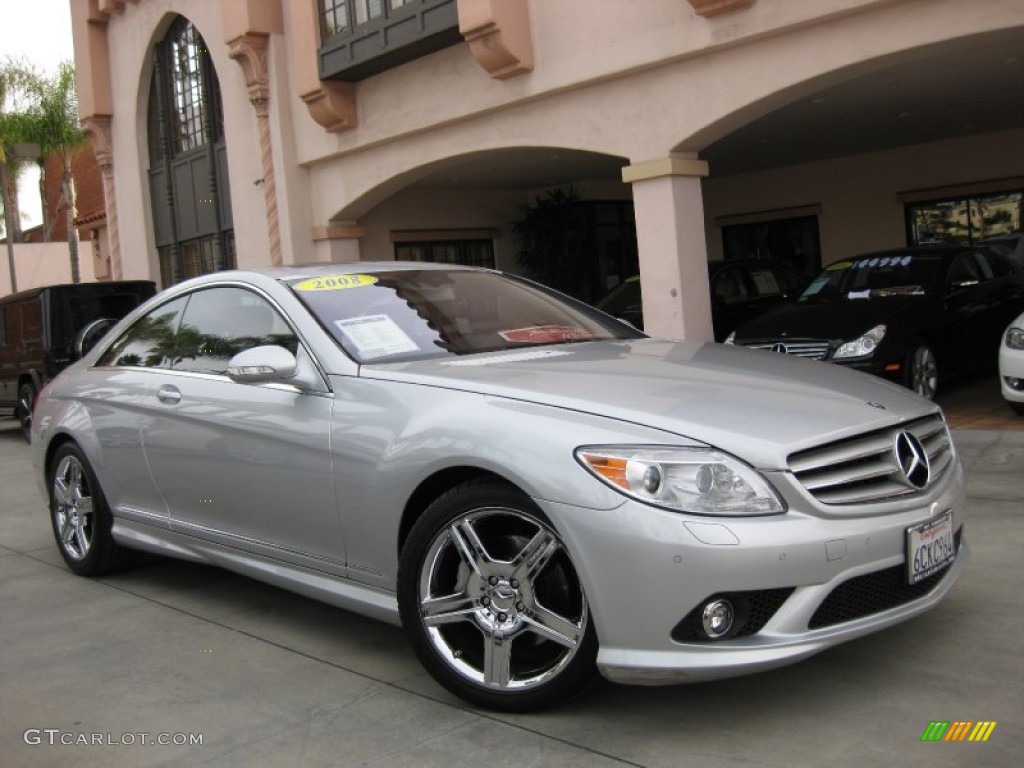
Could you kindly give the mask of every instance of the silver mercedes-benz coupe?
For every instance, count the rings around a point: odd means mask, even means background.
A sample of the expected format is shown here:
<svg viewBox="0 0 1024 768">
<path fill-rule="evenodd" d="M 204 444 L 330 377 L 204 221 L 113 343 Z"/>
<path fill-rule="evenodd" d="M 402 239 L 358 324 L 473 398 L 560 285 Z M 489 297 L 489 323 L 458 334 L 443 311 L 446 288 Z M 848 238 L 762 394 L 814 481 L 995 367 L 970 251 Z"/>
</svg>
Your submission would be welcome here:
<svg viewBox="0 0 1024 768">
<path fill-rule="evenodd" d="M 59 549 L 70 570 L 89 577 L 124 566 L 141 550 L 217 565 L 402 626 L 427 670 L 450 691 L 479 706 L 516 711 L 550 706 L 583 689 L 596 670 L 612 681 L 652 684 L 706 680 L 775 668 L 922 613 L 945 597 L 967 562 L 963 471 L 939 407 L 894 384 L 833 366 L 728 346 L 660 340 L 529 281 L 491 271 L 429 264 L 389 262 L 217 273 L 176 285 L 123 319 L 96 347 L 47 386 L 36 406 L 31 450 Z"/>
</svg>

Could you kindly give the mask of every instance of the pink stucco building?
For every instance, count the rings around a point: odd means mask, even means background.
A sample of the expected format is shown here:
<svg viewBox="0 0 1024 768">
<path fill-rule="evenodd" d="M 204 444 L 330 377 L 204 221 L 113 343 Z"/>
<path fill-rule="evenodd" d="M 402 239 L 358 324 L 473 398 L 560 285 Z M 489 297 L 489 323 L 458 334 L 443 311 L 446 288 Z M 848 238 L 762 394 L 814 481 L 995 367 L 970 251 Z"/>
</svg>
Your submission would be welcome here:
<svg viewBox="0 0 1024 768">
<path fill-rule="evenodd" d="M 428 0 L 71 0 L 81 112 L 103 173 L 112 276 L 169 282 L 215 268 L 399 258 L 450 259 L 522 271 L 517 223 L 556 189 L 567 196 L 580 297 L 591 299 L 639 269 L 644 292 L 646 329 L 658 335 L 710 338 L 707 259 L 768 255 L 809 272 L 853 253 L 939 239 L 976 240 L 1020 229 L 1024 171 L 1024 3 L 1019 0 Z"/>
</svg>

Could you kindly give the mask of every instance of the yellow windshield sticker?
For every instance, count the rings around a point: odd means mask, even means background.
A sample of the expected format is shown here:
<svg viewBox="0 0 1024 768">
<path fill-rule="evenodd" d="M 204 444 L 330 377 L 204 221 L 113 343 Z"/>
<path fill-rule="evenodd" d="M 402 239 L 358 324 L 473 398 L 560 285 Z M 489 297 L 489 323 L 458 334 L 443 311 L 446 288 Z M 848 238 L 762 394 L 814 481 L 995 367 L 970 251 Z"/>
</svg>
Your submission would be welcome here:
<svg viewBox="0 0 1024 768">
<path fill-rule="evenodd" d="M 314 291 L 332 291 L 372 285 L 378 282 L 378 278 L 370 275 L 352 274 L 354 275 L 339 275 L 309 278 L 292 286 L 294 290 L 307 292 Z"/>
<path fill-rule="evenodd" d="M 826 267 L 826 271 L 837 271 L 851 267 L 853 262 L 847 261 L 840 262 L 834 263 Z"/>
</svg>

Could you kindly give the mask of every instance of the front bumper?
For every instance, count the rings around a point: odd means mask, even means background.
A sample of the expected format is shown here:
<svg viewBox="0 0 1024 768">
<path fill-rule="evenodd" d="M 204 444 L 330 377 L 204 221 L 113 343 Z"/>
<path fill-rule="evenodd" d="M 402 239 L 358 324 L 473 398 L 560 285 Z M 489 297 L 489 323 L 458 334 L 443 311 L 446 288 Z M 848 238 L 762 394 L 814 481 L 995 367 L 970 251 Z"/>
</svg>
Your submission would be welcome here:
<svg viewBox="0 0 1024 768">
<path fill-rule="evenodd" d="M 840 643 L 899 623 L 932 608 L 947 594 L 967 564 L 971 553 L 963 533 L 963 478 L 959 465 L 945 488 L 922 504 L 906 506 L 891 514 L 857 510 L 873 516 L 825 517 L 788 492 L 789 513 L 757 518 L 698 518 L 655 509 L 630 500 L 613 510 L 594 510 L 538 501 L 563 536 L 584 584 L 600 644 L 598 667 L 612 681 L 650 685 L 701 681 L 742 675 L 790 664 Z M 811 629 L 812 618 L 836 587 L 855 578 L 905 566 L 906 529 L 950 508 L 960 544 L 956 559 L 923 595 L 873 613 Z M 791 588 L 792 592 L 756 633 L 717 641 L 675 641 L 672 632 L 686 615 L 715 595 Z"/>
<path fill-rule="evenodd" d="M 999 375 L 1002 397 L 1009 402 L 1024 403 L 1024 351 L 1010 349 L 1002 342 L 999 352 Z M 1016 379 L 1020 383 L 1012 387 L 1007 378 Z"/>
</svg>

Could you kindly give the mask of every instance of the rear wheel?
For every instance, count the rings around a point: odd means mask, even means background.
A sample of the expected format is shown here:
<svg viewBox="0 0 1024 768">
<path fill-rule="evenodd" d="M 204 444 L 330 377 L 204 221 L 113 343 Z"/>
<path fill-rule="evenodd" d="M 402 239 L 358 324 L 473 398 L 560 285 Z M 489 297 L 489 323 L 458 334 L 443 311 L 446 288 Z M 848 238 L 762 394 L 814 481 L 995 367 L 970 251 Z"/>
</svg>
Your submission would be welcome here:
<svg viewBox="0 0 1024 768">
<path fill-rule="evenodd" d="M 51 520 L 56 543 L 65 562 L 72 571 L 81 576 L 95 576 L 115 570 L 134 560 L 135 553 L 118 545 L 111 535 L 112 516 L 94 473 L 80 448 L 72 443 L 66 443 L 59 448 L 53 458 L 48 483 L 49 487 Z"/>
<path fill-rule="evenodd" d="M 594 677 L 597 642 L 580 578 L 559 535 L 527 496 L 511 487 L 495 482 L 473 482 L 459 487 L 435 501 L 414 526 L 403 550 L 399 578 L 399 603 L 403 624 L 421 661 L 438 682 L 459 697 L 482 707 L 511 711 L 530 711 L 553 705 L 579 692 Z"/>
<path fill-rule="evenodd" d="M 17 409 L 21 431 L 26 441 L 31 441 L 31 432 L 33 411 L 37 394 L 36 386 L 30 381 L 26 381 L 19 388 L 19 393 Z"/>
<path fill-rule="evenodd" d="M 904 384 L 918 394 L 928 399 L 934 399 L 938 385 L 938 363 L 933 350 L 925 341 L 915 340 L 911 345 L 904 368 Z"/>
</svg>

